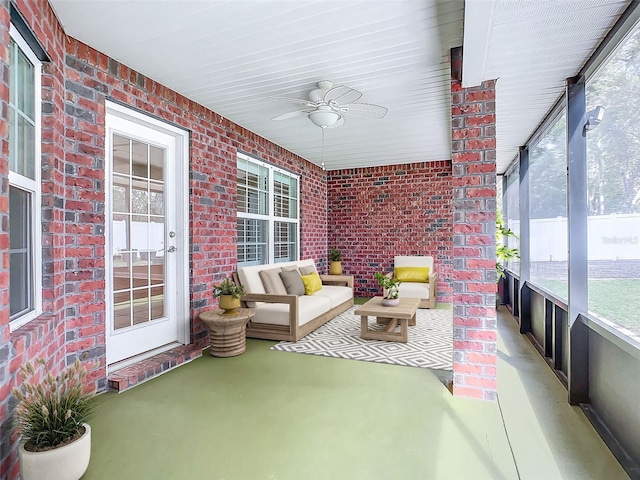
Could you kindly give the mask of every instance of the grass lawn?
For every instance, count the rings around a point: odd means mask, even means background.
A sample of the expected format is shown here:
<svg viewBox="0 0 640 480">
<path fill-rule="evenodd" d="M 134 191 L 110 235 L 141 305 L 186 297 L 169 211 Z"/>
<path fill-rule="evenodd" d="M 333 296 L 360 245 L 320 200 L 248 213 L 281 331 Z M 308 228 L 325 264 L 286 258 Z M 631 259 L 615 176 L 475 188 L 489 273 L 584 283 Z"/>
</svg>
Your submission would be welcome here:
<svg viewBox="0 0 640 480">
<path fill-rule="evenodd" d="M 628 329 L 640 336 L 640 279 L 590 279 L 588 285 L 589 292 L 588 297 L 588 310 L 605 319 Z M 542 287 L 566 300 L 568 288 L 566 281 L 555 279 L 547 279 L 540 283 Z"/>
</svg>

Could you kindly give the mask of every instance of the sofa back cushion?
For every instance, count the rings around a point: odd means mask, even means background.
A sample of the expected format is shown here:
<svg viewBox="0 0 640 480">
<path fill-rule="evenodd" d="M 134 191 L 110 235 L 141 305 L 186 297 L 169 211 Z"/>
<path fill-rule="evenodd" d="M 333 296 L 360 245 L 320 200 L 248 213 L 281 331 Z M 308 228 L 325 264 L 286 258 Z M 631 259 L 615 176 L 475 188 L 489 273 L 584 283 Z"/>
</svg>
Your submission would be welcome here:
<svg viewBox="0 0 640 480">
<path fill-rule="evenodd" d="M 434 261 L 432 256 L 394 256 L 394 267 L 428 267 L 430 272 L 434 272 Z"/>
<path fill-rule="evenodd" d="M 266 293 L 271 294 L 282 295 L 286 295 L 287 293 L 286 289 L 279 274 L 282 270 L 279 266 L 278 268 L 268 269 L 263 270 L 259 271 L 259 275 L 262 281 Z"/>
<path fill-rule="evenodd" d="M 287 294 L 300 296 L 305 294 L 305 288 L 300 274 L 298 270 L 283 271 L 278 274 L 279 275 L 286 290 Z"/>
</svg>

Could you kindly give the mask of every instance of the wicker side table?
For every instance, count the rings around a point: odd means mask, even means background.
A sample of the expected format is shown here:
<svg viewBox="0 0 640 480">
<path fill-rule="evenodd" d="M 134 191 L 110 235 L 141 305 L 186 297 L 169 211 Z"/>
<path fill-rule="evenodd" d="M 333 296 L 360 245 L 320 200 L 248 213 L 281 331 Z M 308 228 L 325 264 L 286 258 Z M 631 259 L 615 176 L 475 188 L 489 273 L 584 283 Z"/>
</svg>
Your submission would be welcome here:
<svg viewBox="0 0 640 480">
<path fill-rule="evenodd" d="M 251 318 L 255 313 L 253 309 L 245 308 L 238 308 L 234 314 L 223 314 L 223 310 L 206 311 L 200 314 L 200 319 L 209 327 L 210 345 L 210 355 L 218 357 L 230 357 L 242 354 L 246 349 L 246 325 Z"/>
</svg>

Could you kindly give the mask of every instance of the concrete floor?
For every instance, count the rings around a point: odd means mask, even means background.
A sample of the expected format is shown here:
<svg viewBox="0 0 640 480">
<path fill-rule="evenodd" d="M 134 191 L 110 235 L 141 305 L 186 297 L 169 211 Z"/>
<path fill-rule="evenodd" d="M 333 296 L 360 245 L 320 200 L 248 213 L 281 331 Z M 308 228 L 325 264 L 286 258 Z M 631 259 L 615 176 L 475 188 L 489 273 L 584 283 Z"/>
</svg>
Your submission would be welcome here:
<svg viewBox="0 0 640 480">
<path fill-rule="evenodd" d="M 515 322 L 503 311 L 499 323 L 498 403 L 452 397 L 432 373 L 422 369 L 272 351 L 268 349 L 274 342 L 249 340 L 246 354 L 222 360 L 208 355 L 121 394 L 100 395 L 95 417 L 91 420 L 93 440 L 91 465 L 83 479 L 472 479 L 619 479 L 628 478 L 579 409 L 566 404 L 566 391 L 526 339 L 518 334 Z"/>
</svg>

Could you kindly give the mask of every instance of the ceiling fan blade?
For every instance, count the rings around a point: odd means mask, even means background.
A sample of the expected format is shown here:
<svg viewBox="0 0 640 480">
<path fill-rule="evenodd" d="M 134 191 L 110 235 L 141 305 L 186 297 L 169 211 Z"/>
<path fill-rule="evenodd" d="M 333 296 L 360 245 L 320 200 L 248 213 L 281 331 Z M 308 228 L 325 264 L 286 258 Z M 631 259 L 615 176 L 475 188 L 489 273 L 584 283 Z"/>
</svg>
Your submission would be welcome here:
<svg viewBox="0 0 640 480">
<path fill-rule="evenodd" d="M 327 91 L 324 97 L 324 101 L 328 103 L 334 102 L 338 105 L 343 105 L 355 102 L 362 97 L 362 93 L 354 89 L 345 86 L 339 85 L 341 86 L 336 86 Z"/>
<path fill-rule="evenodd" d="M 272 118 L 272 120 L 284 120 L 295 117 L 305 115 L 306 115 L 314 110 L 297 110 L 299 111 L 294 111 L 283 114 Z"/>
<path fill-rule="evenodd" d="M 270 96 L 272 97 L 267 97 L 268 99 L 278 101 L 284 101 L 290 103 L 299 104 L 316 108 L 317 104 L 308 100 L 300 99 L 296 98 L 286 97 Z"/>
<path fill-rule="evenodd" d="M 357 103 L 352 103 L 350 104 L 341 106 L 339 109 L 340 112 L 349 115 L 366 118 L 383 118 L 389 110 L 385 107 L 373 104 Z"/>
</svg>

